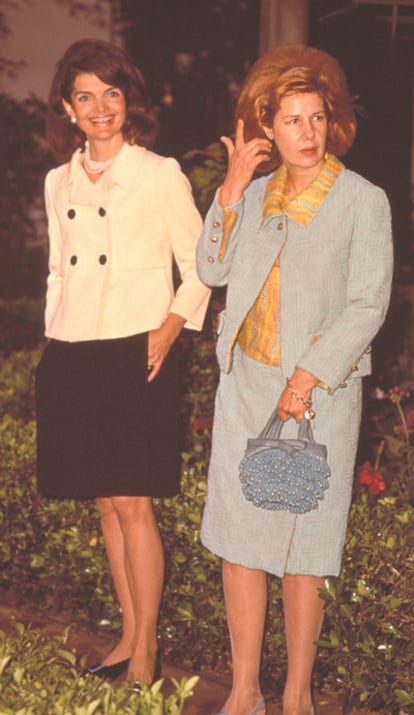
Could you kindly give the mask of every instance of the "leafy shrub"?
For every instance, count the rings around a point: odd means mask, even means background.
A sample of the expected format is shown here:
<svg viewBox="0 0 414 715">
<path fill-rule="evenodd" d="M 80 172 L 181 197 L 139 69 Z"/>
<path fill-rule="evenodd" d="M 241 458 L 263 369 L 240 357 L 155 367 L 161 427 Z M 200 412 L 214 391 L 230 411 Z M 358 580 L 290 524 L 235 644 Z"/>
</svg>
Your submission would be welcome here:
<svg viewBox="0 0 414 715">
<path fill-rule="evenodd" d="M 38 297 L 43 294 L 47 262 L 45 248 L 46 231 L 43 204 L 43 181 L 47 171 L 54 164 L 44 136 L 45 104 L 35 97 L 20 100 L 0 93 L 0 126 L 2 141 L 2 190 L 0 194 L 0 293 L 1 297 L 16 298 L 27 295 Z"/>
<path fill-rule="evenodd" d="M 39 630 L 26 629 L 18 622 L 15 626 L 16 634 L 8 635 L 0 632 L 0 701 L 1 715 L 116 715 L 120 713 L 124 715 L 180 715 L 185 701 L 191 695 L 198 678 L 183 679 L 180 683 L 172 679 L 175 690 L 172 694 L 165 698 L 161 692 L 162 680 L 149 687 L 142 685 L 140 694 L 134 691 L 132 685 L 126 682 L 114 688 L 110 684 L 92 676 L 80 676 L 76 668 L 76 655 L 65 645 L 66 635 L 49 639 L 45 638 Z"/>
<path fill-rule="evenodd" d="M 44 332 L 44 299 L 17 298 L 15 299 L 0 299 L 0 350 L 7 352 L 19 350 L 30 346 L 34 347 L 42 339 Z"/>
<path fill-rule="evenodd" d="M 184 160 L 186 167 L 186 172 L 189 178 L 198 208 L 204 217 L 214 197 L 215 192 L 217 188 L 222 182 L 226 173 L 227 167 L 227 153 L 222 143 L 212 143 L 202 150 L 198 149 L 188 152 L 184 156 Z"/>
<path fill-rule="evenodd" d="M 414 514 L 408 490 L 397 487 L 398 479 L 389 480 L 391 472 L 406 471 L 406 453 L 389 454 L 384 469 L 386 488 L 379 496 L 370 492 L 369 485 L 360 485 L 352 506 L 341 578 L 327 580 L 322 595 L 326 603 L 327 618 L 316 663 L 317 685 L 345 692 L 350 705 L 402 714 L 410 712 L 413 703 L 412 664 L 414 660 L 414 628 L 412 611 L 414 580 Z M 29 600 L 37 607 L 59 610 L 70 608 L 76 618 L 97 627 L 116 631 L 121 623 L 100 533 L 98 516 L 93 502 L 56 501 L 40 498 L 35 489 L 35 439 L 32 388 L 33 372 L 41 348 L 11 354 L 0 366 L 0 407 L 3 418 L 0 423 L 0 535 L 1 585 L 16 592 L 16 599 Z M 206 472 L 209 453 L 214 390 L 218 379 L 214 356 L 213 317 L 208 320 L 207 333 L 183 339 L 183 418 L 187 427 L 182 458 L 182 491 L 176 498 L 155 502 L 166 553 L 167 573 L 159 627 L 159 638 L 163 659 L 190 664 L 194 670 L 204 667 L 226 668 L 231 660 L 222 591 L 220 561 L 199 544 L 199 528 L 206 491 Z M 279 693 L 283 681 L 286 661 L 280 583 L 279 579 L 269 577 L 269 607 L 264 648 L 263 671 L 265 686 Z M 400 421 L 387 417 L 387 430 Z M 397 434 L 408 451 L 407 436 Z M 396 416 L 396 405 L 389 403 Z M 380 439 L 375 432 L 374 445 Z"/>
<path fill-rule="evenodd" d="M 328 625 L 326 635 L 321 639 L 320 673 L 325 673 L 325 683 L 332 687 L 341 687 L 348 696 L 350 705 L 367 706 L 373 710 L 388 707 L 390 712 L 412 712 L 414 708 L 414 690 L 413 675 L 414 651 L 414 509 L 412 505 L 398 504 L 396 497 L 385 497 L 372 502 L 366 493 L 354 503 L 350 517 L 343 572 L 337 580 L 327 580 L 322 596 L 325 600 Z"/>
</svg>

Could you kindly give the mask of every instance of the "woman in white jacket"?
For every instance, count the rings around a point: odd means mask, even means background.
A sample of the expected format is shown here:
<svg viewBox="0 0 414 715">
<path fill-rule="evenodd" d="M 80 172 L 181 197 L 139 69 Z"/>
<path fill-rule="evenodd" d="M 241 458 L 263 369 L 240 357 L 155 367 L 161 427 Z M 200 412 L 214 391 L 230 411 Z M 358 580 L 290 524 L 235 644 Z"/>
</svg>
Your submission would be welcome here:
<svg viewBox="0 0 414 715">
<path fill-rule="evenodd" d="M 123 617 L 122 638 L 103 662 L 89 668 L 89 672 L 112 680 L 124 672 L 149 684 L 155 676 L 157 655 L 157 622 L 164 575 L 163 550 L 152 506 L 152 497 L 172 496 L 179 490 L 179 453 L 177 427 L 177 338 L 183 327 L 201 330 L 210 291 L 199 281 L 195 269 L 195 245 L 202 226 L 187 180 L 174 159 L 159 156 L 148 150 L 157 133 L 157 122 L 150 109 L 142 76 L 123 51 L 107 42 L 83 40 L 71 45 L 59 63 L 51 88 L 48 111 L 48 139 L 57 158 L 70 160 L 47 174 L 45 191 L 49 228 L 50 250 L 46 306 L 47 345 L 37 370 L 36 383 L 37 406 L 38 490 L 49 498 L 97 498 L 106 548 Z M 177 264 L 182 281 L 176 291 L 173 281 L 173 261 Z"/>
</svg>

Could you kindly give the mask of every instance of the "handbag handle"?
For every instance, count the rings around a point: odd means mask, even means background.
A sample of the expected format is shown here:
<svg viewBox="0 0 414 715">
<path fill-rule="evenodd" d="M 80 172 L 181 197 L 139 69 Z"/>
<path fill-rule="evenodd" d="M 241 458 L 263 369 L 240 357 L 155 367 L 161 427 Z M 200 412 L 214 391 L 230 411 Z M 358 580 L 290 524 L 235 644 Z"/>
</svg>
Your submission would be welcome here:
<svg viewBox="0 0 414 715">
<path fill-rule="evenodd" d="M 277 412 L 277 408 L 275 408 L 261 433 L 260 432 L 259 438 L 264 439 L 279 439 L 284 422 L 280 418 Z M 298 439 L 304 440 L 311 443 L 315 442 L 313 435 L 310 421 L 304 417 L 298 427 Z"/>
</svg>

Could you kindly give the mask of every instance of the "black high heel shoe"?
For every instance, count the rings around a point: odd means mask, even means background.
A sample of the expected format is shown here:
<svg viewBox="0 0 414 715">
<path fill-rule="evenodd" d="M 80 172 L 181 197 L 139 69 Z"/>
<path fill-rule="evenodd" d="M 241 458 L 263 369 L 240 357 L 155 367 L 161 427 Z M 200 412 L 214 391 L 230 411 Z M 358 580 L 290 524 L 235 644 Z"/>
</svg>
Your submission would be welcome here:
<svg viewBox="0 0 414 715">
<path fill-rule="evenodd" d="M 107 666 L 105 663 L 98 663 L 91 666 L 87 668 L 82 672 L 82 675 L 90 674 L 99 677 L 103 679 L 112 681 L 116 679 L 128 671 L 129 659 L 126 659 Z"/>
</svg>

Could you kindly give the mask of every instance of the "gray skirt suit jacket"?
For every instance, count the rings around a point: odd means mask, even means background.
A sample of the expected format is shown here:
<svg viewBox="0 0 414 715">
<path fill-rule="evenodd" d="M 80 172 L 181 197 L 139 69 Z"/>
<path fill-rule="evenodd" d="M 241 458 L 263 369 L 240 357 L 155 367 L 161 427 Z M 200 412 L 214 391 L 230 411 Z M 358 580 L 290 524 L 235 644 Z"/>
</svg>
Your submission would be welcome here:
<svg viewBox="0 0 414 715">
<path fill-rule="evenodd" d="M 361 411 L 362 377 L 371 371 L 370 344 L 384 320 L 389 300 L 392 272 L 392 247 L 390 209 L 383 191 L 352 171 L 342 168 L 333 185 L 307 225 L 303 225 L 282 210 L 263 220 L 263 201 L 269 176 L 252 181 L 241 200 L 230 207 L 237 215 L 224 256 L 219 255 L 222 242 L 224 213 L 216 197 L 208 213 L 197 251 L 197 266 L 200 277 L 209 286 L 227 286 L 227 299 L 218 330 L 217 354 L 220 370 L 220 380 L 216 396 L 212 451 L 208 479 L 208 494 L 202 524 L 202 542 L 212 551 L 230 562 L 276 574 L 293 573 L 324 576 L 339 574 L 350 504 Z M 280 511 L 266 511 L 247 502 L 241 491 L 238 468 L 248 439 L 261 431 L 296 366 L 303 368 L 318 378 L 323 387 L 314 388 L 312 396 L 316 417 L 312 424 L 315 439 L 327 445 L 331 474 L 329 487 L 318 509 L 301 515 Z M 280 309 L 281 367 L 269 365 L 251 359 L 238 347 L 237 336 L 240 326 L 259 293 L 277 256 L 280 260 Z M 297 435 L 297 424 L 290 419 L 284 426 L 282 435 L 288 437 Z"/>
</svg>

